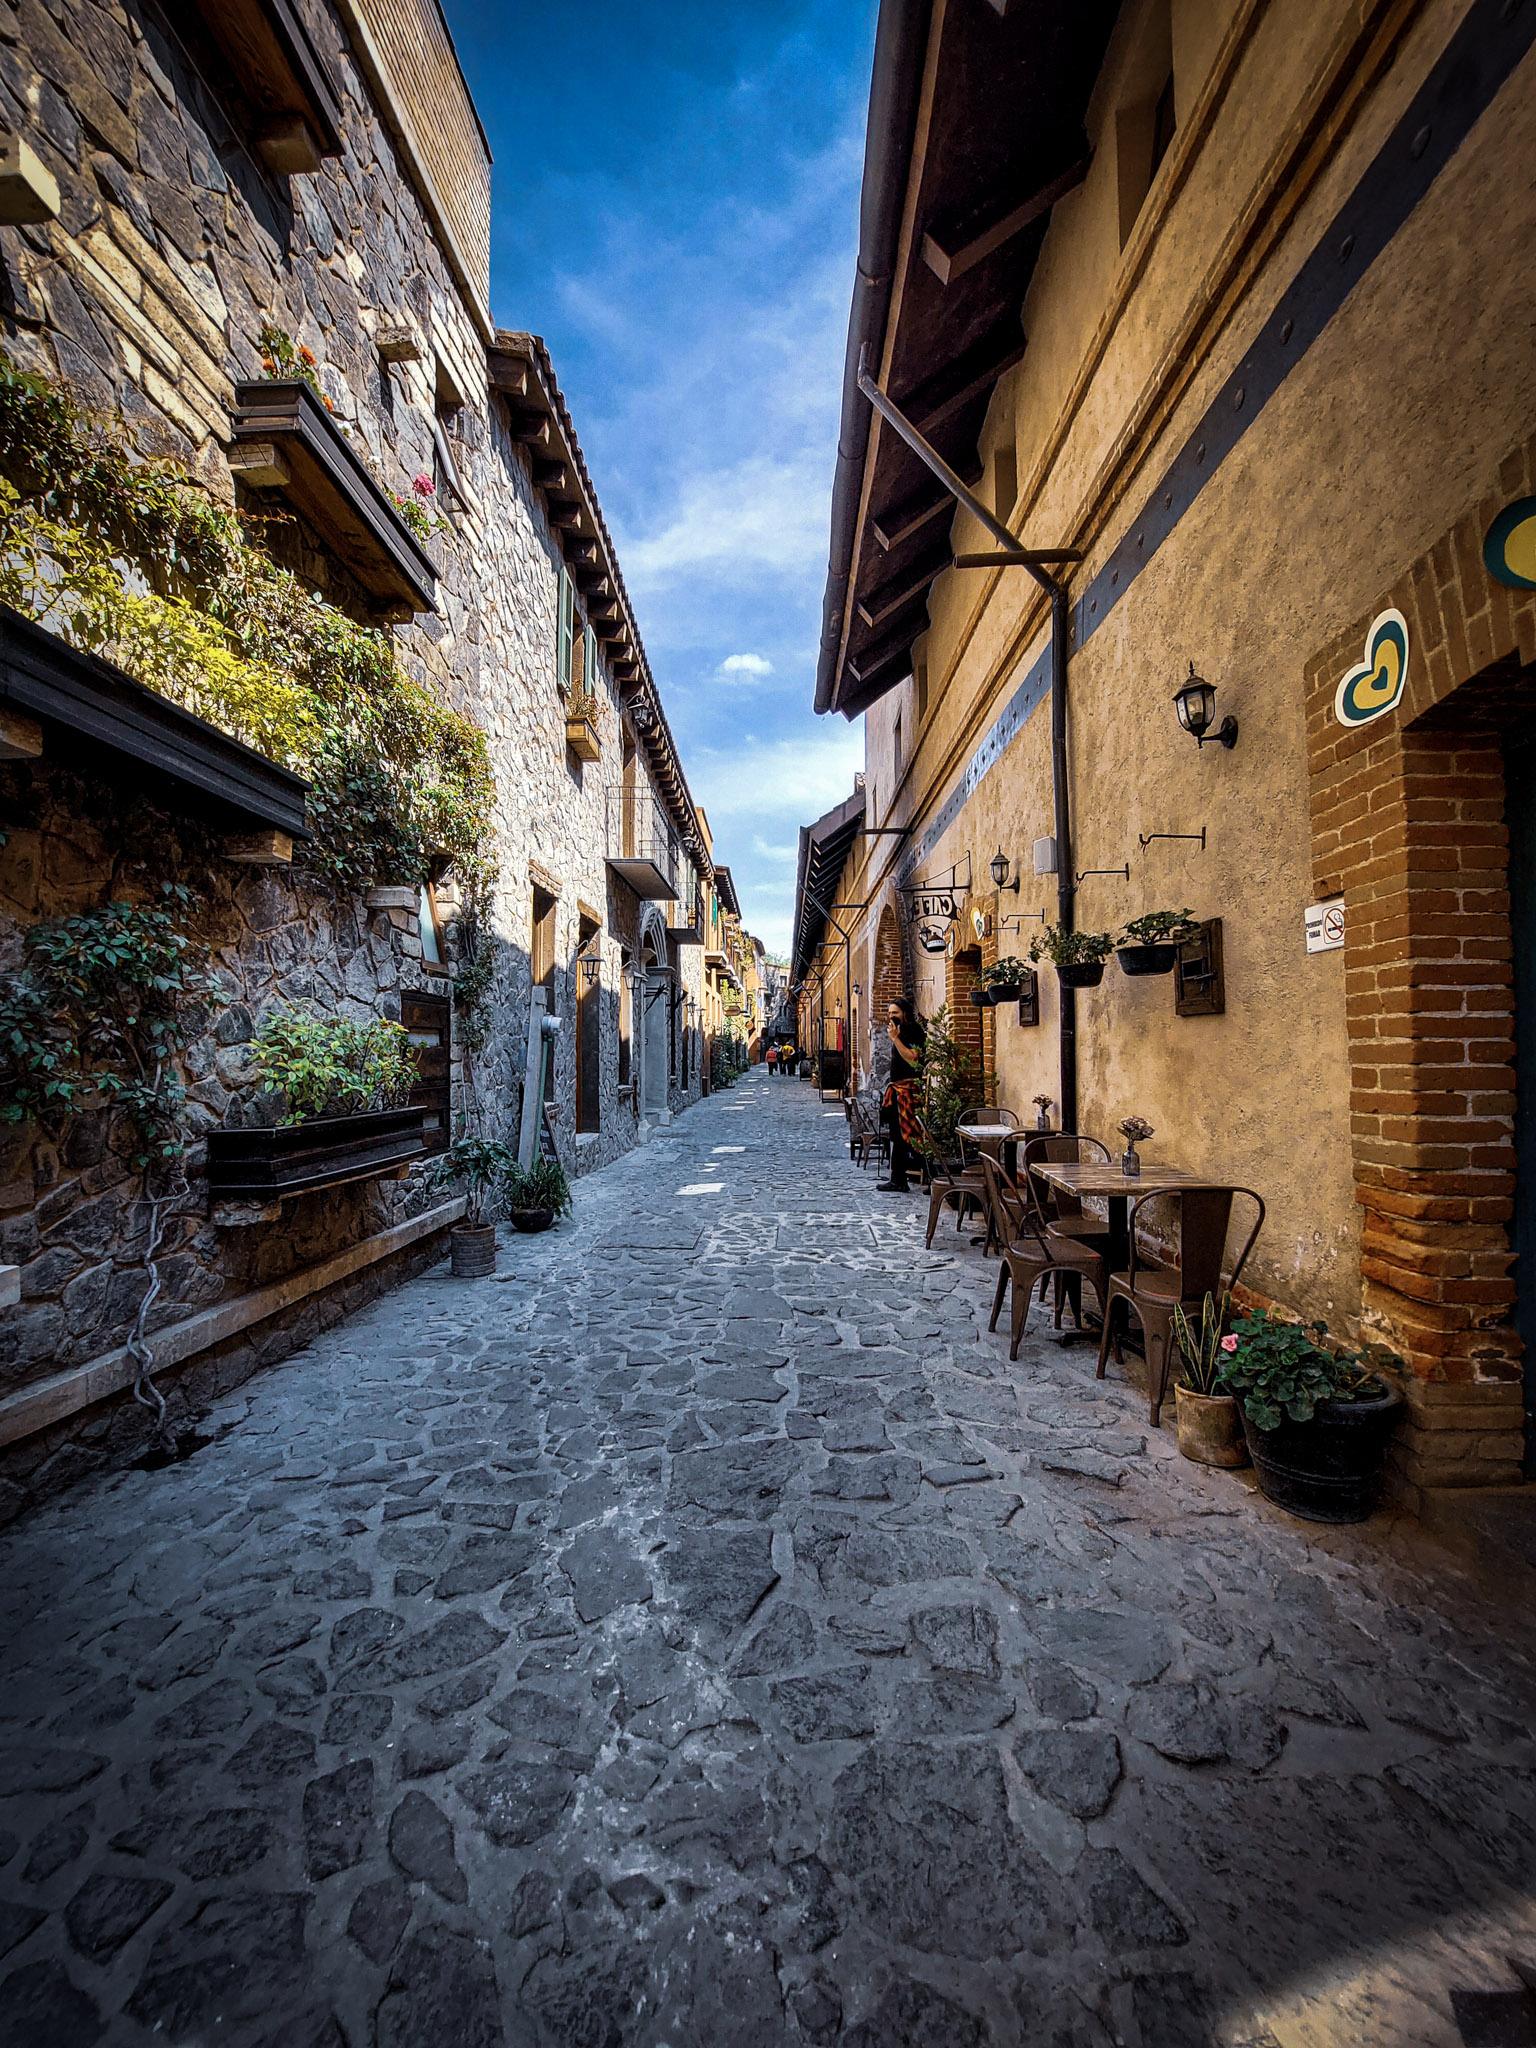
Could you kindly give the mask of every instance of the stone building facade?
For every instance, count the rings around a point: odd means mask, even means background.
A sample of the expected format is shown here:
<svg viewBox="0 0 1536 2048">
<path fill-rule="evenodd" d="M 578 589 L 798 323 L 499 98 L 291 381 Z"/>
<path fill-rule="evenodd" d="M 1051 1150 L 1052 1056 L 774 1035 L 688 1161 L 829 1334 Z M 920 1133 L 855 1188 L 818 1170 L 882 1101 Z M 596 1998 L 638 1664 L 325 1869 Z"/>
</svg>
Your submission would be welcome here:
<svg viewBox="0 0 1536 2048">
<path fill-rule="evenodd" d="M 699 890 L 709 882 L 709 855 L 573 424 L 542 343 L 494 329 L 488 312 L 489 157 L 434 0 L 322 0 L 299 9 L 123 9 L 83 0 L 66 28 L 42 0 L 19 0 L 0 39 L 0 127 L 11 137 L 0 195 L 0 311 L 8 355 L 103 412 L 120 412 L 137 456 L 178 463 L 218 502 L 256 514 L 271 552 L 351 618 L 384 623 L 411 678 L 485 730 L 495 782 L 494 889 L 483 924 L 493 970 L 483 1044 L 471 1053 L 453 1003 L 458 947 L 455 877 L 346 896 L 306 872 L 303 851 L 260 868 L 231 861 L 226 840 L 143 777 L 49 726 L 26 758 L 1 761 L 0 962 L 13 969 L 30 923 L 185 880 L 223 988 L 188 1056 L 188 1180 L 168 1201 L 149 1336 L 178 1410 L 235 1383 L 420 1262 L 438 1257 L 463 1204 L 419 1169 L 284 1202 L 280 1221 L 234 1228 L 212 1213 L 202 1175 L 205 1133 L 252 1115 L 251 1033 L 274 1002 L 398 1020 L 447 1049 L 449 1095 L 438 1118 L 518 1140 L 535 985 L 558 1023 L 547 1103 L 554 1146 L 573 1175 L 614 1156 L 699 1095 L 703 1066 Z M 138 1181 L 89 1117 L 58 1133 L 7 1126 L 0 1152 L 0 1270 L 20 1300 L 0 1310 L 0 1512 L 143 1435 L 125 1342 L 144 1291 L 144 1214 Z M 381 591 L 369 557 L 296 494 L 286 459 L 236 427 L 263 375 L 264 329 L 308 350 L 330 422 L 310 430 L 333 468 L 361 469 L 382 562 L 415 564 L 416 597 Z M 393 531 L 388 507 L 427 478 L 439 526 L 427 539 Z"/>
<path fill-rule="evenodd" d="M 859 1027 L 861 1065 L 887 993 L 902 987 L 966 1023 L 989 1091 L 1028 1118 L 1035 1094 L 1101 1140 L 1133 1111 L 1156 1126 L 1152 1155 L 1262 1193 L 1269 1212 L 1246 1278 L 1254 1296 L 1386 1342 L 1406 1360 L 1410 1415 L 1393 1452 L 1402 1495 L 1455 1516 L 1454 1487 L 1516 1484 L 1527 1467 L 1534 1309 L 1527 1271 L 1536 1171 L 1530 1140 L 1536 1017 L 1518 965 L 1532 941 L 1528 787 L 1520 745 L 1531 657 L 1530 450 L 1536 379 L 1529 347 L 1535 61 L 1530 11 L 1467 0 L 1355 5 L 1265 0 L 1129 0 L 1010 24 L 989 10 L 885 9 L 866 197 L 867 246 L 856 312 L 817 703 L 866 719 L 870 835 L 853 850 L 838 896 L 858 904 L 852 976 L 875 1000 Z M 1107 975 L 1068 1004 L 1049 965 L 1030 1004 L 974 1010 L 967 997 L 984 967 L 1060 919 L 1106 933 L 1157 908 L 1190 910 L 1203 926 L 1193 980 Z M 962 561 L 1003 551 L 998 531 L 956 501 L 858 390 L 858 347 L 880 389 L 1009 535 L 1050 556 L 1044 570 Z M 1235 747 L 1193 743 L 1172 701 L 1194 668 L 1239 727 Z M 953 892 L 951 942 L 933 954 L 914 945 L 914 887 Z M 829 935 L 807 978 L 838 986 L 844 969 Z M 1391 615 L 1405 621 L 1406 661 L 1394 695 Z M 1064 662 L 1053 668 L 1052 574 Z"/>
</svg>

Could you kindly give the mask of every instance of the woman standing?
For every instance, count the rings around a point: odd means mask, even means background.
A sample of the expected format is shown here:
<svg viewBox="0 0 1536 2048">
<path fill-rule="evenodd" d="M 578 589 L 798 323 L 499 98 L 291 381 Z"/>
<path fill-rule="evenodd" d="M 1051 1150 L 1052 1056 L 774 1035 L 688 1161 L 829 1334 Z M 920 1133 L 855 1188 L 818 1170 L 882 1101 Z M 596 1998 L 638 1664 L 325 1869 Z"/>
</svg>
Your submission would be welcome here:
<svg viewBox="0 0 1536 2048">
<path fill-rule="evenodd" d="M 888 1083 L 882 1102 L 882 1119 L 891 1134 L 891 1158 L 890 1179 L 879 1184 L 880 1192 L 908 1192 L 908 1174 L 920 1134 L 915 1102 L 915 1086 L 921 1063 L 926 1034 L 910 998 L 900 996 L 888 1005 L 886 1030 L 892 1048 Z"/>
</svg>

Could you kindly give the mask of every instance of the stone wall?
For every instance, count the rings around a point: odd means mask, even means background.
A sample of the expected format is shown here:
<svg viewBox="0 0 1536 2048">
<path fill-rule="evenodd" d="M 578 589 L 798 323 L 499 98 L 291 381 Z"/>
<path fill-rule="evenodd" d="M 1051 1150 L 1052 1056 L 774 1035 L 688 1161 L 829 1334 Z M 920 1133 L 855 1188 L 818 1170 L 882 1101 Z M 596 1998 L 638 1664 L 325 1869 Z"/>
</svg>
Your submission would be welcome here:
<svg viewBox="0 0 1536 2048">
<path fill-rule="evenodd" d="M 557 1049 L 555 1120 L 559 1153 L 573 1172 L 611 1158 L 644 1132 L 617 1079 L 620 948 L 637 946 L 640 905 L 606 868 L 608 788 L 617 781 L 623 711 L 605 671 L 589 679 L 606 704 L 602 758 L 585 765 L 568 752 L 554 650 L 560 549 L 503 406 L 487 385 L 485 315 L 461 295 L 400 153 L 410 124 L 381 116 L 338 16 L 322 5 L 305 12 L 342 89 L 342 152 L 308 175 L 274 176 L 252 146 L 248 113 L 196 11 L 78 0 L 65 29 L 42 0 L 0 0 L 0 126 L 25 134 L 60 185 L 58 219 L 0 231 L 0 309 L 6 346 L 19 361 L 65 379 L 88 405 L 120 409 L 140 453 L 177 458 L 220 500 L 271 513 L 267 495 L 236 490 L 224 455 L 236 382 L 260 374 L 260 327 L 270 320 L 312 349 L 333 412 L 386 491 L 439 472 L 433 420 L 446 432 L 462 495 L 438 478 L 446 528 L 428 544 L 439 573 L 438 609 L 391 630 L 407 671 L 486 728 L 495 778 L 497 879 L 488 932 L 495 965 L 488 1043 L 472 1057 L 454 1044 L 453 1103 L 489 1134 L 517 1135 L 529 1018 L 532 875 L 552 880 L 558 894 L 556 1008 L 566 1023 Z M 253 873 L 217 859 L 199 836 L 165 814 L 133 812 L 124 787 L 19 764 L 0 770 L 11 838 L 0 857 L 0 962 L 14 962 L 27 921 L 185 875 L 229 993 L 189 1058 L 194 1131 L 244 1114 L 247 1043 L 268 1004 L 295 1000 L 345 1012 L 397 1015 L 403 991 L 451 984 L 426 975 L 413 914 L 373 913 L 293 873 Z M 138 1297 L 138 1219 L 131 1179 L 86 1119 L 57 1145 L 37 1131 L 11 1135 L 0 1160 L 5 1261 L 23 1266 L 23 1307 L 0 1314 L 0 1400 L 120 1345 Z M 419 1173 L 290 1205 L 280 1225 L 230 1232 L 211 1227 L 195 1149 L 162 1264 L 161 1328 L 313 1263 L 429 1204 Z M 601 923 L 602 997 L 601 1128 L 576 1140 L 573 957 L 584 912 Z M 335 603 L 363 617 L 365 599 L 319 534 L 278 507 L 271 548 Z M 402 324 L 417 336 L 416 360 L 384 362 L 377 336 Z M 698 948 L 674 961 L 684 990 L 701 993 Z M 49 1483 L 36 1446 L 19 1456 L 34 1490 Z M 698 1059 L 670 1099 L 678 1109 L 699 1093 Z M 283 1348 L 281 1326 L 261 1338 L 262 1358 Z"/>
</svg>

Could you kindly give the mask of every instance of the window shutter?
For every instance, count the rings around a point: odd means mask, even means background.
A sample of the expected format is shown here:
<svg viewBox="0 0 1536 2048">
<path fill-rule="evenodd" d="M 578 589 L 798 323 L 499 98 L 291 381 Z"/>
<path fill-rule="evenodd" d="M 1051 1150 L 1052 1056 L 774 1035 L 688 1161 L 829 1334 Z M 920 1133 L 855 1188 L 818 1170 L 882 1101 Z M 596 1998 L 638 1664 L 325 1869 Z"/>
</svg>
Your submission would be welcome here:
<svg viewBox="0 0 1536 2048">
<path fill-rule="evenodd" d="M 598 659 L 596 634 L 591 625 L 585 627 L 583 650 L 583 681 L 585 689 L 594 694 L 598 689 Z"/>
<path fill-rule="evenodd" d="M 558 644 L 558 685 L 562 695 L 568 695 L 571 688 L 574 657 L 574 591 L 569 572 L 562 566 L 560 573 L 559 591 Z"/>
</svg>

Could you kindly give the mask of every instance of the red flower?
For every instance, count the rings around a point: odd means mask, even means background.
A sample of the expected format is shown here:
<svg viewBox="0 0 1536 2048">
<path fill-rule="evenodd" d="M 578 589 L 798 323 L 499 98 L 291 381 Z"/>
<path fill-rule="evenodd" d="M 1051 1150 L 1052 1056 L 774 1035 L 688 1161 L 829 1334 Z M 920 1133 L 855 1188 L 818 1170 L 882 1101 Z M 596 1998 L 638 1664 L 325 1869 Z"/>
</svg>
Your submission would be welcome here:
<svg viewBox="0 0 1536 2048">
<path fill-rule="evenodd" d="M 306 346 L 301 346 L 298 351 L 300 360 L 312 368 L 316 365 L 316 358 L 311 350 Z"/>
<path fill-rule="evenodd" d="M 432 480 L 424 473 L 420 473 L 413 480 L 412 487 L 420 497 L 427 498 L 435 496 L 435 486 Z"/>
</svg>

